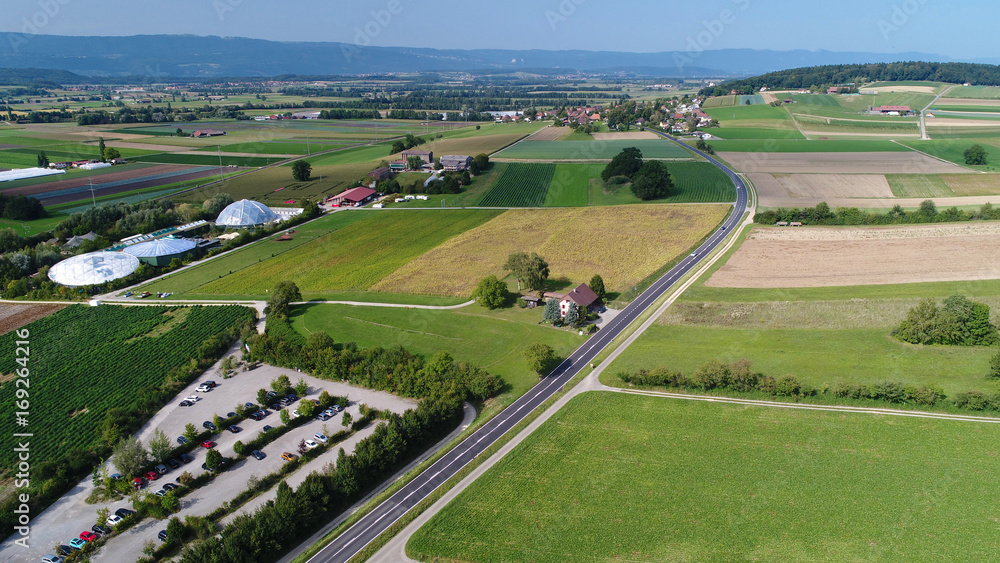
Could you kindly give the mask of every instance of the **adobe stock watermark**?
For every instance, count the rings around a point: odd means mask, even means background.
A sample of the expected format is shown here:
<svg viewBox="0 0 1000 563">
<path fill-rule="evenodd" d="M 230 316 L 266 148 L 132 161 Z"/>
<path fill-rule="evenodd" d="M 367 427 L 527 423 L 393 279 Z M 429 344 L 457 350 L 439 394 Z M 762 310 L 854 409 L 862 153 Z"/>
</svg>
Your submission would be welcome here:
<svg viewBox="0 0 1000 563">
<path fill-rule="evenodd" d="M 62 12 L 62 7 L 68 4 L 72 0 L 37 0 L 38 9 L 30 17 L 26 16 L 22 18 L 21 33 L 9 33 L 9 41 L 12 49 L 15 53 L 24 45 L 28 43 L 32 36 L 40 34 L 43 29 L 48 26 L 52 19 L 56 18 Z"/>
<path fill-rule="evenodd" d="M 722 36 L 728 26 L 736 23 L 738 14 L 751 6 L 751 0 L 731 0 L 736 9 L 726 8 L 720 11 L 718 17 L 710 20 L 702 20 L 702 30 L 696 34 L 688 37 L 686 47 L 683 52 L 675 52 L 672 57 L 678 70 L 692 63 L 707 49 L 712 46 L 717 39 Z"/>
<path fill-rule="evenodd" d="M 586 0 L 561 0 L 555 10 L 546 10 L 545 16 L 552 30 L 555 31 L 558 25 L 568 21 L 568 18 L 574 14 L 579 6 L 585 3 Z"/>
<path fill-rule="evenodd" d="M 243 2 L 243 0 L 213 0 L 212 5 L 220 22 L 224 21 L 227 14 L 236 10 Z"/>
<path fill-rule="evenodd" d="M 920 11 L 922 6 L 926 4 L 928 0 L 906 0 L 900 4 L 893 4 L 891 8 L 891 13 L 888 18 L 882 18 L 878 20 L 877 26 L 885 41 L 889 41 L 890 35 L 898 31 L 909 22 L 911 18 Z"/>
<path fill-rule="evenodd" d="M 341 48 L 343 56 L 348 63 L 356 55 L 360 54 L 362 48 L 371 45 L 374 40 L 381 35 L 384 30 L 389 27 L 394 19 L 405 11 L 405 6 L 402 0 L 390 0 L 383 9 L 370 11 L 372 18 L 362 26 L 354 26 L 354 32 L 353 43 L 344 43 Z"/>
</svg>

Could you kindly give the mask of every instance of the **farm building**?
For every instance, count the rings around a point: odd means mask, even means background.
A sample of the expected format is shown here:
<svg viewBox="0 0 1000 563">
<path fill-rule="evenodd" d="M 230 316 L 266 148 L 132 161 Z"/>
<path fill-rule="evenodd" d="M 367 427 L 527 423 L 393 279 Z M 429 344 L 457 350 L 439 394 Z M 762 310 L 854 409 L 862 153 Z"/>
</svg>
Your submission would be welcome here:
<svg viewBox="0 0 1000 563">
<path fill-rule="evenodd" d="M 255 226 L 278 220 L 279 216 L 267 206 L 259 202 L 245 199 L 243 199 L 227 206 L 219 215 L 215 222 L 216 225 L 235 228 Z"/>
<path fill-rule="evenodd" d="M 138 268 L 140 261 L 134 256 L 118 252 L 109 252 L 101 251 L 75 256 L 57 263 L 50 268 L 48 275 L 51 280 L 62 285 L 73 287 L 99 284 L 125 277 L 133 273 Z"/>
<path fill-rule="evenodd" d="M 407 164 L 405 160 L 397 160 L 389 162 L 389 167 L 390 171 L 395 172 L 400 172 L 406 170 Z"/>
<path fill-rule="evenodd" d="M 38 177 L 59 174 L 65 174 L 64 170 L 48 168 L 42 168 L 32 167 L 34 168 L 14 169 L 0 172 L 0 182 L 7 181 L 11 181 Z"/>
<path fill-rule="evenodd" d="M 401 153 L 402 158 L 405 162 L 409 157 L 420 157 L 423 163 L 428 164 L 433 162 L 433 151 L 428 151 L 406 150 Z"/>
<path fill-rule="evenodd" d="M 227 134 L 225 131 L 215 130 L 197 130 L 192 133 L 192 137 L 198 138 L 219 136 L 223 136 Z"/>
<path fill-rule="evenodd" d="M 110 168 L 113 164 L 106 162 L 98 162 L 94 163 L 81 164 L 78 168 L 84 170 L 93 170 L 106 168 Z"/>
<path fill-rule="evenodd" d="M 913 112 L 909 105 L 884 105 L 870 108 L 869 112 L 874 114 L 893 115 L 912 115 Z"/>
<path fill-rule="evenodd" d="M 319 119 L 321 112 L 319 111 L 307 111 L 305 112 L 296 112 L 292 114 L 292 119 Z"/>
<path fill-rule="evenodd" d="M 368 176 L 376 180 L 382 180 L 391 178 L 392 172 L 389 167 L 379 167 L 368 174 Z"/>
<path fill-rule="evenodd" d="M 466 155 L 442 155 L 440 162 L 444 170 L 449 171 L 459 171 L 468 169 L 474 159 L 470 156 Z"/>
<path fill-rule="evenodd" d="M 346 205 L 355 206 L 362 205 L 372 200 L 376 193 L 374 189 L 363 187 L 358 187 L 346 191 L 330 198 L 331 203 L 335 205 Z"/>
<path fill-rule="evenodd" d="M 600 299 L 593 290 L 586 284 L 581 284 L 566 294 L 553 293 L 551 292 L 545 294 L 546 299 L 558 299 L 560 307 L 560 314 L 564 317 L 569 309 L 570 303 L 576 303 L 582 313 L 589 311 Z"/>
<path fill-rule="evenodd" d="M 125 248 L 123 252 L 129 254 L 150 265 L 160 267 L 168 265 L 175 258 L 182 260 L 189 257 L 197 252 L 197 243 L 191 240 L 186 239 L 166 237 L 161 239 L 141 243 Z"/>
<path fill-rule="evenodd" d="M 64 249 L 71 249 L 79 247 L 85 241 L 95 241 L 98 235 L 92 231 L 84 235 L 79 235 L 71 237 L 62 247 Z"/>
</svg>

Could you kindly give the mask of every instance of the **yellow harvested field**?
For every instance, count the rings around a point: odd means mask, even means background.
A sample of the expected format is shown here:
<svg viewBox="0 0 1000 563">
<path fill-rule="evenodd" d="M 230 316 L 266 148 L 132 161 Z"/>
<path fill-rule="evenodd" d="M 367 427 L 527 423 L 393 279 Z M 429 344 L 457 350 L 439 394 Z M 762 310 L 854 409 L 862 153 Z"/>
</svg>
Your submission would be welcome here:
<svg viewBox="0 0 1000 563">
<path fill-rule="evenodd" d="M 568 127 L 557 127 L 549 126 L 542 129 L 530 136 L 530 140 L 535 141 L 553 141 L 560 140 L 569 135 L 572 131 L 572 129 Z"/>
<path fill-rule="evenodd" d="M 704 285 L 713 287 L 780 288 L 869 285 L 946 281 L 1000 279 L 1000 223 L 980 223 L 879 227 L 837 228 L 817 227 L 755 227 L 736 253 Z"/>
<path fill-rule="evenodd" d="M 506 134 L 484 135 L 440 140 L 429 142 L 418 147 L 419 150 L 433 151 L 436 157 L 441 155 L 456 154 L 476 155 L 482 153 L 489 154 L 498 151 L 525 136 L 523 133 L 504 133 Z"/>
<path fill-rule="evenodd" d="M 843 153 L 827 152 L 783 153 L 749 152 L 720 152 L 719 156 L 741 172 L 754 173 L 813 173 L 836 174 L 902 174 L 911 173 L 926 174 L 971 172 L 959 166 L 942 161 L 917 152 L 847 152 Z"/>
<path fill-rule="evenodd" d="M 876 93 L 880 94 L 908 92 L 919 93 L 936 93 L 939 88 L 935 86 L 907 85 L 900 85 L 894 84 L 890 86 L 881 86 L 866 88 L 861 88 L 860 91 L 863 94 L 872 94 Z"/>
<path fill-rule="evenodd" d="M 456 236 L 398 269 L 370 289 L 377 291 L 466 296 L 471 294 L 479 280 L 492 274 L 504 278 L 503 266 L 509 254 L 517 252 L 537 252 L 549 262 L 550 279 L 566 278 L 573 283 L 587 282 L 595 272 L 601 274 L 609 291 L 623 291 L 633 286 L 684 252 L 718 225 L 730 210 L 729 205 L 627 205 L 583 208 L 510 210 L 478 227 Z"/>
<path fill-rule="evenodd" d="M 942 175 L 941 178 L 957 195 L 964 196 L 987 196 L 1000 194 L 1000 175 L 994 174 L 986 174 L 968 175 L 964 174 L 962 175 Z"/>
<path fill-rule="evenodd" d="M 652 132 L 648 131 L 630 131 L 628 132 L 615 132 L 593 133 L 592 136 L 594 140 L 601 141 L 630 140 L 657 139 L 662 138 Z"/>
</svg>

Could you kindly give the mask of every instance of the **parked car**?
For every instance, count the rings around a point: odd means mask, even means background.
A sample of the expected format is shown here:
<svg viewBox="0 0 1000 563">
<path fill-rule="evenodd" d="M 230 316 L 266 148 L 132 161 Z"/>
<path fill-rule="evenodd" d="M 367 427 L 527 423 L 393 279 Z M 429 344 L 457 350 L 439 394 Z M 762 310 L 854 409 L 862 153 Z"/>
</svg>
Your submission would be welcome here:
<svg viewBox="0 0 1000 563">
<path fill-rule="evenodd" d="M 127 291 L 124 295 L 124 297 L 131 297 L 133 294 L 133 292 L 131 291 Z"/>
<path fill-rule="evenodd" d="M 152 481 L 153 481 L 157 480 L 160 476 L 160 474 L 155 471 L 150 471 L 146 473 L 145 472 L 144 476 L 147 480 Z"/>
<path fill-rule="evenodd" d="M 106 521 L 106 525 L 113 527 L 119 523 L 124 519 L 116 514 L 112 514 L 107 517 Z"/>
<path fill-rule="evenodd" d="M 213 422 L 209 421 L 204 421 L 203 424 L 203 428 L 213 431 L 216 431 L 216 427 Z"/>
<path fill-rule="evenodd" d="M 160 541 L 166 542 L 168 539 L 167 531 L 166 530 L 163 530 L 159 531 L 157 536 Z"/>
<path fill-rule="evenodd" d="M 207 466 L 207 463 L 203 463 L 201 466 L 201 467 L 203 470 L 211 472 L 215 472 L 216 470 Z"/>
<path fill-rule="evenodd" d="M 113 480 L 120 480 L 122 477 L 123 476 L 119 473 L 115 473 L 109 476 Z"/>
<path fill-rule="evenodd" d="M 171 469 L 175 469 L 179 468 L 181 464 L 180 461 L 175 458 L 171 458 L 167 460 L 167 464 L 169 465 Z"/>
<path fill-rule="evenodd" d="M 107 526 L 94 525 L 91 530 L 95 533 L 103 535 L 107 535 L 112 532 L 111 528 Z"/>
<path fill-rule="evenodd" d="M 187 443 L 187 438 L 184 436 L 179 436 L 176 441 L 178 442 L 176 443 L 183 445 Z"/>
<path fill-rule="evenodd" d="M 313 449 L 319 446 L 319 443 L 313 440 L 306 440 L 305 443 L 305 447 L 308 449 Z"/>
<path fill-rule="evenodd" d="M 69 556 L 73 551 L 71 547 L 67 545 L 59 545 L 56 551 L 58 555 L 65 556 Z"/>
<path fill-rule="evenodd" d="M 213 387 L 203 384 L 196 388 L 196 392 L 205 393 L 209 392 L 213 389 L 211 388 Z"/>
<path fill-rule="evenodd" d="M 218 384 L 213 380 L 208 380 L 202 383 L 205 385 L 209 386 L 213 388 L 217 386 Z"/>
<path fill-rule="evenodd" d="M 135 514 L 135 511 L 125 508 L 120 508 L 115 511 L 115 515 L 122 519 L 126 518 Z"/>
<path fill-rule="evenodd" d="M 232 411 L 228 413 L 227 412 L 226 418 L 230 418 L 228 419 L 235 418 L 237 415 L 237 413 L 233 411 Z"/>
<path fill-rule="evenodd" d="M 142 479 L 137 477 L 132 479 L 132 484 L 133 488 L 137 489 L 137 490 L 142 488 L 143 484 L 143 480 Z"/>
<path fill-rule="evenodd" d="M 231 425 L 226 429 L 232 433 L 238 433 L 242 431 L 242 428 L 236 425 Z"/>
<path fill-rule="evenodd" d="M 273 429 L 274 428 L 268 425 L 266 425 L 262 427 L 262 432 L 267 432 Z"/>
<path fill-rule="evenodd" d="M 264 416 L 260 410 L 249 415 L 249 418 L 255 421 L 258 421 L 263 420 Z"/>
<path fill-rule="evenodd" d="M 317 419 L 322 421 L 326 421 L 332 418 L 330 414 L 325 411 L 316 416 Z"/>
<path fill-rule="evenodd" d="M 158 464 L 158 465 L 154 467 L 154 470 L 161 475 L 166 474 L 169 470 L 165 464 Z"/>
<path fill-rule="evenodd" d="M 179 406 L 184 407 L 191 406 L 195 403 L 193 403 L 187 400 L 182 400 L 179 404 Z"/>
<path fill-rule="evenodd" d="M 266 396 L 266 397 L 271 398 L 272 398 L 278 395 L 277 394 L 276 392 L 272 390 L 273 391 L 267 391 Z"/>
<path fill-rule="evenodd" d="M 160 489 L 153 493 L 157 496 L 161 497 L 165 496 L 168 492 L 168 491 L 164 489 Z"/>
<path fill-rule="evenodd" d="M 183 399 L 192 403 L 195 403 L 203 399 L 201 397 L 196 395 L 192 395 Z"/>
<path fill-rule="evenodd" d="M 320 433 L 316 433 L 315 435 L 314 433 L 314 438 L 319 442 L 323 443 L 327 443 L 328 441 L 328 437 Z"/>
<path fill-rule="evenodd" d="M 272 413 L 270 411 L 266 409 L 262 409 L 260 412 L 262 413 L 264 417 L 268 416 Z"/>
<path fill-rule="evenodd" d="M 62 563 L 63 559 L 57 555 L 47 554 L 42 557 L 42 563 Z"/>
<path fill-rule="evenodd" d="M 86 541 L 80 538 L 73 538 L 69 543 L 70 548 L 77 550 L 82 549 L 86 545 Z"/>
<path fill-rule="evenodd" d="M 343 410 L 343 407 L 335 404 L 330 407 L 335 413 L 337 413 Z"/>
<path fill-rule="evenodd" d="M 297 459 L 298 456 L 289 452 L 283 452 L 281 456 L 283 460 L 290 461 Z"/>
<path fill-rule="evenodd" d="M 254 458 L 258 460 L 262 460 L 266 457 L 265 453 L 259 450 L 254 450 L 250 453 Z"/>
<path fill-rule="evenodd" d="M 194 461 L 194 457 L 189 454 L 185 453 L 180 455 L 180 459 L 182 463 L 186 464 L 191 462 Z"/>
<path fill-rule="evenodd" d="M 168 491 L 172 491 L 180 488 L 180 485 L 172 483 L 167 483 L 163 485 L 163 489 Z"/>
<path fill-rule="evenodd" d="M 79 538 L 87 542 L 91 542 L 96 540 L 100 537 L 92 531 L 84 531 L 80 533 Z"/>
<path fill-rule="evenodd" d="M 244 408 L 247 409 L 252 409 L 256 407 L 257 406 L 253 403 L 251 402 L 247 402 L 245 403 L 244 404 Z"/>
<path fill-rule="evenodd" d="M 200 443 L 200 446 L 204 448 L 209 449 L 214 448 L 216 444 L 212 441 L 211 440 L 207 440 Z"/>
</svg>

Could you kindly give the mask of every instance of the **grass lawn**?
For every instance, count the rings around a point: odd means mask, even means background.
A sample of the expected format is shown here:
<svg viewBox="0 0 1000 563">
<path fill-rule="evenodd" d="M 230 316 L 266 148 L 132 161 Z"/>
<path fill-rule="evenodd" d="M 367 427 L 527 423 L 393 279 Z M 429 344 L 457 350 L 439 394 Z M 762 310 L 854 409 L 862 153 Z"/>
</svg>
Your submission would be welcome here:
<svg viewBox="0 0 1000 563">
<path fill-rule="evenodd" d="M 523 141 L 496 154 L 495 158 L 502 158 L 532 160 L 610 160 L 624 148 L 633 147 L 639 148 L 644 158 L 689 158 L 693 155 L 679 145 L 669 140 L 655 140 L 573 141 Z"/>
<path fill-rule="evenodd" d="M 965 164 L 964 151 L 977 142 L 983 145 L 988 154 L 1000 155 L 1000 142 L 995 138 L 987 140 L 994 144 L 990 144 L 985 140 L 976 139 L 960 140 L 941 139 L 921 140 L 912 140 L 900 141 L 905 145 L 934 156 L 974 170 L 993 171 L 1000 171 L 1000 160 L 993 158 L 988 158 L 986 166 L 969 166 Z"/>
<path fill-rule="evenodd" d="M 461 193 L 455 194 L 428 195 L 428 200 L 413 200 L 399 204 L 387 202 L 386 207 L 424 208 L 431 207 L 435 208 L 442 207 L 467 207 L 476 206 L 482 197 L 494 186 L 498 179 L 510 164 L 506 163 L 491 163 L 488 170 L 481 174 L 472 178 L 472 184 L 464 186 Z M 411 182 L 420 181 L 421 183 L 427 179 L 428 175 L 419 173 L 405 173 L 397 175 L 396 179 L 402 184 L 403 181 Z"/>
<path fill-rule="evenodd" d="M 535 343 L 543 343 L 553 347 L 559 357 L 565 357 L 585 341 L 586 337 L 540 324 L 542 310 L 513 308 L 490 311 L 478 305 L 472 305 L 456 310 L 439 310 L 363 307 L 321 304 L 293 307 L 291 320 L 294 328 L 305 335 L 315 331 L 325 331 L 338 341 L 353 341 L 363 348 L 375 346 L 390 347 L 398 344 L 410 351 L 429 357 L 441 350 L 447 351 L 458 360 L 482 367 L 503 377 L 514 397 L 519 396 L 538 381 L 538 376 L 527 368 L 521 351 Z"/>
<path fill-rule="evenodd" d="M 995 505 L 981 498 L 997 478 L 995 458 L 1000 426 L 939 420 L 776 409 L 592 392 L 576 397 L 421 528 L 407 544 L 407 555 L 426 561 L 559 561 L 876 561 L 989 560 L 997 550 Z"/>
<path fill-rule="evenodd" d="M 790 128 L 746 127 L 727 127 L 718 129 L 712 128 L 706 132 L 725 140 L 752 139 L 785 139 L 804 140 L 805 138 L 798 130 Z"/>
<path fill-rule="evenodd" d="M 591 180 L 595 178 L 600 179 L 600 174 L 606 165 L 602 164 L 591 164 L 559 163 L 555 165 L 555 169 L 544 204 L 547 207 L 565 207 L 586 206 L 590 204 L 590 197 L 589 188 Z"/>
<path fill-rule="evenodd" d="M 199 287 L 197 291 L 206 294 L 245 295 L 264 296 L 265 290 L 284 280 L 295 281 L 306 299 L 328 292 L 342 290 L 357 291 L 369 289 L 397 269 L 455 236 L 475 228 L 497 216 L 499 212 L 480 210 L 460 210 L 426 211 L 378 211 L 367 220 L 354 223 L 257 264 L 251 264 L 236 275 L 228 275 Z M 407 288 L 385 290 L 391 293 L 412 293 Z M 448 275 L 446 269 L 433 272 L 436 276 Z"/>
</svg>

